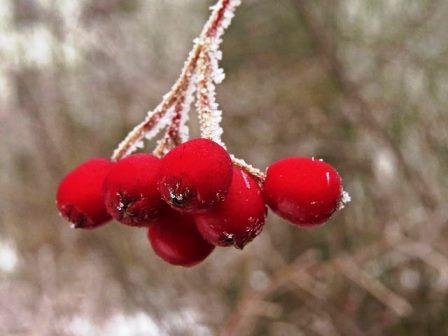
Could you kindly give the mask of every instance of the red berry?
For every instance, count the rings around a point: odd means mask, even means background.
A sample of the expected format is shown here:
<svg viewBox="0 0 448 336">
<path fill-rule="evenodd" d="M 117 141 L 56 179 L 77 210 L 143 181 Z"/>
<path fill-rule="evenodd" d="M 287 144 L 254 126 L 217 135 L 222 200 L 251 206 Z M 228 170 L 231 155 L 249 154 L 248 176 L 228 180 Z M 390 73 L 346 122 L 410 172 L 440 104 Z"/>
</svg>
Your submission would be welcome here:
<svg viewBox="0 0 448 336">
<path fill-rule="evenodd" d="M 214 246 L 205 241 L 197 230 L 193 217 L 191 215 L 179 213 L 167 207 L 158 220 L 150 225 L 148 229 L 148 238 L 156 254 L 170 264 L 188 267 L 196 265 L 205 259 L 213 250 Z"/>
<path fill-rule="evenodd" d="M 150 154 L 139 153 L 131 155 L 118 161 L 110 171 L 104 182 L 103 189 L 103 194 L 104 200 L 107 210 L 112 217 L 121 223 L 132 226 L 146 226 L 157 217 L 159 211 L 163 204 L 163 202 L 157 189 L 157 175 L 161 160 Z"/>
<path fill-rule="evenodd" d="M 215 245 L 222 246 L 234 245 L 238 248 L 242 248 L 256 236 L 260 233 L 264 225 L 267 209 L 263 199 L 261 189 L 254 178 L 242 169 L 234 167 L 232 182 L 224 202 L 204 213 L 199 214 L 194 217 L 199 231 L 206 240 Z"/>
<path fill-rule="evenodd" d="M 78 166 L 64 177 L 58 187 L 56 198 L 57 207 L 63 217 L 73 223 L 75 228 L 84 228 L 88 229 L 96 227 L 103 224 L 111 219 L 103 202 L 102 193 L 102 187 L 104 179 L 114 164 L 108 160 L 100 158 L 93 158 Z"/>
<path fill-rule="evenodd" d="M 229 154 L 221 146 L 210 140 L 206 139 L 195 139 L 184 143 L 171 150 L 161 161 L 159 180 L 159 190 L 164 200 L 174 208 L 180 211 L 185 212 L 196 213 L 213 206 L 223 201 L 231 182 L 232 176 L 232 163 Z"/>
<path fill-rule="evenodd" d="M 312 226 L 320 224 L 326 221 L 336 210 L 341 200 L 342 192 L 342 182 L 340 177 L 336 170 L 330 165 L 320 160 L 300 157 L 290 157 L 278 161 L 274 163 L 268 168 L 266 179 L 264 183 L 263 190 L 264 196 L 267 203 L 271 209 L 284 218 L 300 226 Z"/>
</svg>

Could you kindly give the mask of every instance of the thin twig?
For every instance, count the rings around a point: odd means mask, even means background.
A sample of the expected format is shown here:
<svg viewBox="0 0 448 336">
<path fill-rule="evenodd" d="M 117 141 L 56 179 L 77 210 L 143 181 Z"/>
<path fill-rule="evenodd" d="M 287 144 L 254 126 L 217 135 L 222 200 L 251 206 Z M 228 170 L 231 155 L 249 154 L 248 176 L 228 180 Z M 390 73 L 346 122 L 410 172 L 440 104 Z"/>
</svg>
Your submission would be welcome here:
<svg viewBox="0 0 448 336">
<path fill-rule="evenodd" d="M 144 139 L 145 135 L 156 127 L 160 123 L 167 112 L 182 97 L 184 97 L 197 65 L 199 57 L 204 48 L 204 42 L 208 39 L 212 38 L 219 40 L 225 29 L 230 22 L 229 9 L 232 10 L 241 3 L 237 0 L 219 0 L 217 4 L 213 7 L 213 10 L 199 37 L 195 41 L 194 45 L 179 77 L 169 92 L 164 97 L 162 101 L 154 110 L 149 112 L 144 120 L 134 128 L 118 146 L 115 150 L 112 156 L 112 160 L 117 160 L 133 152 L 138 144 Z"/>
<path fill-rule="evenodd" d="M 343 273 L 348 278 L 363 288 L 386 306 L 388 307 L 398 315 L 402 317 L 410 314 L 413 310 L 411 304 L 406 300 L 385 286 L 373 277 L 372 277 L 358 267 L 353 261 L 348 258 L 340 260 L 336 263 L 337 269 Z"/>
<path fill-rule="evenodd" d="M 343 264 L 348 260 L 352 262 L 361 263 L 365 262 L 380 253 L 383 253 L 389 249 L 394 247 L 398 243 L 395 239 L 393 242 L 385 238 L 376 242 L 353 253 L 344 253 L 327 261 L 321 261 L 314 259 L 309 260 L 309 254 L 306 253 L 300 256 L 292 263 L 281 268 L 274 273 L 268 286 L 262 290 L 251 290 L 245 291 L 239 302 L 232 312 L 226 323 L 220 333 L 221 336 L 235 336 L 239 334 L 239 330 L 242 330 L 251 316 L 248 310 L 252 301 L 263 301 L 282 287 L 294 281 L 303 273 L 307 277 L 313 274 L 328 272 L 337 269 L 339 264 Z M 398 307 L 400 312 L 402 307 Z"/>
</svg>

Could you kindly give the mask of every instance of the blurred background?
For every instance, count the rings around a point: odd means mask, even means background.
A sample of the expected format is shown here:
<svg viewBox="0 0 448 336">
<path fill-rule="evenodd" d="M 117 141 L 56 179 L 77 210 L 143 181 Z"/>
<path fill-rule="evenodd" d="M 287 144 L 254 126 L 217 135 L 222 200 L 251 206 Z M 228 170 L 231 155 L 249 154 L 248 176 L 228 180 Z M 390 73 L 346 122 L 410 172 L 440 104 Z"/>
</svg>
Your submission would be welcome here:
<svg viewBox="0 0 448 336">
<path fill-rule="evenodd" d="M 131 229 L 113 222 L 93 231 L 71 230 L 55 209 L 54 198 L 58 181 L 70 169 L 92 156 L 109 156 L 118 141 L 158 103 L 177 78 L 186 56 L 208 15 L 212 0 L 0 0 L 0 335 L 126 335 L 444 335 L 448 329 L 448 133 L 448 1 L 438 0 L 244 0 L 223 44 L 226 79 L 217 92 L 224 114 L 224 139 L 230 151 L 263 169 L 272 161 L 290 155 L 322 157 L 339 170 L 353 201 L 326 225 L 312 230 L 297 229 L 271 213 L 263 233 L 243 250 L 218 248 L 203 264 L 189 270 L 168 265 L 155 256 L 148 244 L 145 230 Z"/>
</svg>

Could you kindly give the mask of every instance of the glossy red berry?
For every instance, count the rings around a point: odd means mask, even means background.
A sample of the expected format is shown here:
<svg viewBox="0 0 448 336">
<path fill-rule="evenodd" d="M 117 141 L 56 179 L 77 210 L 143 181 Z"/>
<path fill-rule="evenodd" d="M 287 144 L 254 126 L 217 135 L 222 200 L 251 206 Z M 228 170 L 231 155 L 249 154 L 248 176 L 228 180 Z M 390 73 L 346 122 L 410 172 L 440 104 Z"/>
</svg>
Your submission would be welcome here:
<svg viewBox="0 0 448 336">
<path fill-rule="evenodd" d="M 161 160 L 150 154 L 139 153 L 128 156 L 118 161 L 110 171 L 104 182 L 103 189 L 103 194 L 104 200 L 107 210 L 112 217 L 121 223 L 132 226 L 147 226 L 151 221 L 155 219 L 164 203 L 157 188 L 157 176 Z"/>
<path fill-rule="evenodd" d="M 222 246 L 226 246 L 233 245 L 238 248 L 242 248 L 256 236 L 260 233 L 264 225 L 267 209 L 263 198 L 261 189 L 255 179 L 242 169 L 234 167 L 232 182 L 224 202 L 206 212 L 195 215 L 195 220 L 199 231 L 206 240 L 215 245 Z"/>
<path fill-rule="evenodd" d="M 170 264 L 188 267 L 196 265 L 205 259 L 213 250 L 214 246 L 205 241 L 197 230 L 193 217 L 187 214 L 182 214 L 167 207 L 158 220 L 150 225 L 148 229 L 148 238 L 156 254 Z"/>
<path fill-rule="evenodd" d="M 114 164 L 108 160 L 100 158 L 93 158 L 80 165 L 66 175 L 60 183 L 57 191 L 56 200 L 57 207 L 61 215 L 69 221 L 73 223 L 75 228 L 83 228 L 87 229 L 94 228 L 103 224 L 111 219 L 103 202 L 102 193 L 102 189 L 103 181 Z"/>
<path fill-rule="evenodd" d="M 171 206 L 180 211 L 185 212 L 196 213 L 213 206 L 223 201 L 231 182 L 232 176 L 232 163 L 229 155 L 224 148 L 212 141 L 207 139 L 195 139 L 184 143 L 171 150 L 161 161 L 161 163 L 158 187 L 163 199 Z"/>
<path fill-rule="evenodd" d="M 290 157 L 278 161 L 274 163 L 268 168 L 266 179 L 264 183 L 263 190 L 264 196 L 267 203 L 272 210 L 284 218 L 300 226 L 312 226 L 320 224 L 326 221 L 336 210 L 341 200 L 342 192 L 342 182 L 340 177 L 336 170 L 330 165 L 320 160 L 300 157 Z"/>
</svg>

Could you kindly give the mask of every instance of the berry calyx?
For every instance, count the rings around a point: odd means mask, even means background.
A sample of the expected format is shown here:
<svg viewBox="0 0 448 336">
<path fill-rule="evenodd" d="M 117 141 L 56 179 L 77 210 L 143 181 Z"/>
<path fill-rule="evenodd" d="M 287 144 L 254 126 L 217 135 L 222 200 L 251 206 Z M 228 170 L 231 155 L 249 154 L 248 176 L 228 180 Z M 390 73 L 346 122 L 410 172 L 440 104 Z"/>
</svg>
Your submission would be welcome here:
<svg viewBox="0 0 448 336">
<path fill-rule="evenodd" d="M 267 209 L 262 194 L 261 189 L 255 179 L 242 169 L 234 167 L 232 182 L 224 202 L 206 212 L 195 215 L 195 219 L 198 230 L 207 241 L 218 246 L 227 246 L 232 245 L 241 249 L 261 232 L 266 219 Z"/>
<path fill-rule="evenodd" d="M 73 224 L 75 228 L 80 228 L 89 229 L 97 227 L 105 223 L 111 219 L 111 216 L 107 213 L 106 208 L 103 202 L 102 191 L 103 182 L 113 165 L 111 161 L 101 158 L 94 158 L 85 162 L 78 166 L 66 175 L 61 181 L 58 187 L 56 198 L 56 205 L 61 215 Z"/>
<path fill-rule="evenodd" d="M 172 149 L 161 161 L 158 187 L 163 199 L 172 207 L 179 211 L 183 212 L 196 213 L 205 210 L 218 204 L 223 201 L 230 185 L 232 177 L 232 164 L 230 156 L 223 147 L 210 140 L 201 138 L 188 141 Z"/>
<path fill-rule="evenodd" d="M 157 176 L 161 160 L 150 154 L 138 153 L 140 154 L 134 154 L 117 161 L 105 179 L 103 187 L 103 195 L 106 208 L 110 215 L 115 219 L 121 223 L 132 226 L 146 226 L 157 217 L 163 203 L 157 188 Z"/>
<path fill-rule="evenodd" d="M 295 157 L 290 157 L 278 161 L 269 166 L 263 188 L 263 192 L 266 202 L 272 210 L 282 217 L 297 225 L 306 227 L 318 225 L 329 219 L 332 214 L 336 211 L 341 201 L 342 193 L 342 181 L 336 170 L 330 165 L 322 161 L 313 158 Z"/>
<path fill-rule="evenodd" d="M 153 249 L 157 255 L 170 264 L 188 267 L 194 266 L 202 261 L 213 251 L 214 247 L 202 238 L 196 227 L 192 216 L 187 214 L 182 214 L 167 207 L 162 215 L 153 223 L 148 227 L 148 238 Z"/>
</svg>

